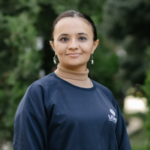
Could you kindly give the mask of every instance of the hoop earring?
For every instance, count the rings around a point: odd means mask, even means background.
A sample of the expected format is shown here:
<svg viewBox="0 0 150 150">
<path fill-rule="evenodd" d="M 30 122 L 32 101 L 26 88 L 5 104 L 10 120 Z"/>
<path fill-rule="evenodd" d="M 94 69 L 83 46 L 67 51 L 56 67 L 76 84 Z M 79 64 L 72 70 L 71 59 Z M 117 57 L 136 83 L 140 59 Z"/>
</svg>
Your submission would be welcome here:
<svg viewBox="0 0 150 150">
<path fill-rule="evenodd" d="M 57 65 L 59 62 L 57 55 L 56 54 L 53 58 L 54 65 L 55 63 Z"/>
<path fill-rule="evenodd" d="M 93 53 L 92 55 L 91 53 L 90 62 L 92 66 L 94 63 Z"/>
</svg>

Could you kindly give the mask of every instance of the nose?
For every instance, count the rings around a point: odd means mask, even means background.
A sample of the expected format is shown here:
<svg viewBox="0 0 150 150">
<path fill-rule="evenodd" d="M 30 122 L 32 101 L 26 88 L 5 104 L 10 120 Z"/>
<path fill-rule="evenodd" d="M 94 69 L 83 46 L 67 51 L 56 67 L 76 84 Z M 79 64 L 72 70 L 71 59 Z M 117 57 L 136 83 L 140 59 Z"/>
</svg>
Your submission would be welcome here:
<svg viewBox="0 0 150 150">
<path fill-rule="evenodd" d="M 69 43 L 68 49 L 73 50 L 79 49 L 78 48 L 78 44 L 76 40 L 71 40 Z"/>
</svg>

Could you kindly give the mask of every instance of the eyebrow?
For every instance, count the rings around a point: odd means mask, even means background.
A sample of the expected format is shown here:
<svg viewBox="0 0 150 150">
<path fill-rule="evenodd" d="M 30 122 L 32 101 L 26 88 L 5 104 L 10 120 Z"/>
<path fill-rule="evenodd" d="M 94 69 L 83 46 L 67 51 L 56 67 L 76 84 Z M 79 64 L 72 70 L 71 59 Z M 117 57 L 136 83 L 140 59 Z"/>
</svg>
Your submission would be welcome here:
<svg viewBox="0 0 150 150">
<path fill-rule="evenodd" d="M 64 34 L 60 34 L 59 37 L 62 36 L 69 36 L 69 34 L 62 33 Z M 87 35 L 87 36 L 89 35 L 83 32 L 77 34 L 80 35 Z"/>
<path fill-rule="evenodd" d="M 83 33 L 77 33 L 80 35 L 87 35 L 89 34 Z"/>
</svg>

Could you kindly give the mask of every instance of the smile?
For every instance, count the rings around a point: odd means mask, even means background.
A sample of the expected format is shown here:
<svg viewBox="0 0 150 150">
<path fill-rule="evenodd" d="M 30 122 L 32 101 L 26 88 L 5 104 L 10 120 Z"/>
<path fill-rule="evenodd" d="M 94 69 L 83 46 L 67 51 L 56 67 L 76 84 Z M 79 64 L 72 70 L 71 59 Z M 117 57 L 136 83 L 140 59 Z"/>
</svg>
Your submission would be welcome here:
<svg viewBox="0 0 150 150">
<path fill-rule="evenodd" d="M 67 54 L 67 56 L 74 57 L 79 57 L 77 56 L 81 55 L 81 53 L 69 53 L 71 54 Z"/>
</svg>

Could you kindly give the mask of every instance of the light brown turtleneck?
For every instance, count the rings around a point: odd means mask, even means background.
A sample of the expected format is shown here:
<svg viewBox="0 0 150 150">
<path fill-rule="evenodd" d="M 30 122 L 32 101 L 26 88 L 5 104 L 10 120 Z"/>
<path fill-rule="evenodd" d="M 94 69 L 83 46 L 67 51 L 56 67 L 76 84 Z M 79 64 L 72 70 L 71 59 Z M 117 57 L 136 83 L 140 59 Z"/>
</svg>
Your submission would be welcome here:
<svg viewBox="0 0 150 150">
<path fill-rule="evenodd" d="M 88 76 L 89 71 L 88 69 L 85 71 L 81 72 L 77 71 L 73 71 L 68 69 L 63 68 L 59 63 L 57 66 L 57 69 L 55 70 L 55 74 L 59 77 L 68 82 L 79 87 L 85 88 L 89 88 L 93 87 L 93 85 L 91 81 Z"/>
</svg>

